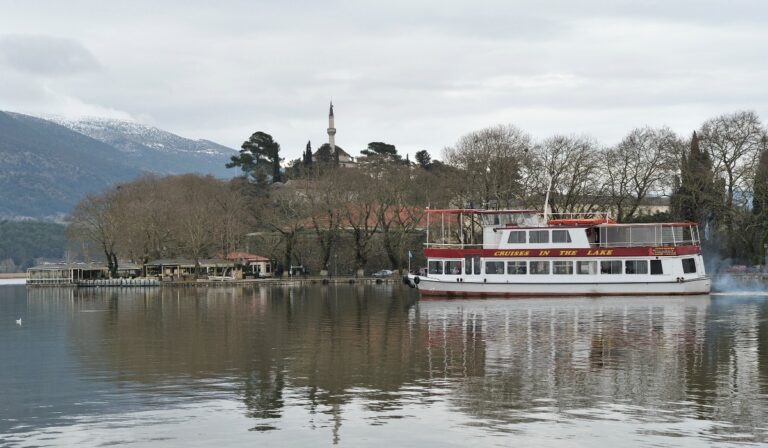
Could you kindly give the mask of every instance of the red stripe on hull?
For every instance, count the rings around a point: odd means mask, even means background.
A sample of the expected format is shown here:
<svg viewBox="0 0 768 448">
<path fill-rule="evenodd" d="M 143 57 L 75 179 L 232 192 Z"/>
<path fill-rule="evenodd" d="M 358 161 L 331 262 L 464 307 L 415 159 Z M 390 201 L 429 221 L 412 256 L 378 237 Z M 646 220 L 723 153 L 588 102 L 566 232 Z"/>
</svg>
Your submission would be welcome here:
<svg viewBox="0 0 768 448">
<path fill-rule="evenodd" d="M 640 294 L 638 293 L 523 293 L 498 293 L 476 292 L 452 292 L 430 291 L 418 290 L 422 298 L 444 298 L 448 299 L 455 298 L 484 298 L 531 297 L 592 297 L 615 296 L 633 296 L 637 297 L 648 296 L 671 296 L 694 295 L 706 295 L 710 293 L 689 292 L 647 293 Z"/>
<path fill-rule="evenodd" d="M 601 257 L 605 258 L 616 257 L 655 257 L 700 254 L 700 246 L 689 246 L 657 247 L 615 248 L 577 249 L 558 248 L 548 249 L 452 249 L 432 248 L 424 249 L 424 255 L 429 258 L 461 258 L 473 256 L 479 256 L 489 258 L 499 257 L 508 258 L 524 258 L 539 257 L 552 258 L 567 257 L 571 258 L 590 257 Z"/>
</svg>

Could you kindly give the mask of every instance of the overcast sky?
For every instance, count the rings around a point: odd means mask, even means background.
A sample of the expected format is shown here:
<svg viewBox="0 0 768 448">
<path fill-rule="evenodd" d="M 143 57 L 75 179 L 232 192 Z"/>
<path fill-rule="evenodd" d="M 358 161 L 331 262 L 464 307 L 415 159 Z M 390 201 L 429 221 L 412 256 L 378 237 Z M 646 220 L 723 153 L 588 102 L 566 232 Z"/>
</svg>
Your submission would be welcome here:
<svg viewBox="0 0 768 448">
<path fill-rule="evenodd" d="M 589 134 L 609 146 L 634 127 L 665 125 L 686 134 L 711 116 L 746 108 L 768 117 L 768 1 L 611 0 L 493 1 L 273 1 L 219 0 L 215 2 L 162 0 L 144 1 L 0 1 L 0 109 L 26 113 L 130 118 L 192 138 L 206 138 L 236 148 L 255 130 L 272 133 L 288 159 L 297 157 L 309 139 L 315 148 L 326 141 L 328 101 L 334 98 L 338 144 L 355 156 L 370 141 L 392 142 L 403 153 L 426 149 L 435 156 L 466 132 L 501 123 L 513 123 L 541 139 L 556 133 Z"/>
</svg>

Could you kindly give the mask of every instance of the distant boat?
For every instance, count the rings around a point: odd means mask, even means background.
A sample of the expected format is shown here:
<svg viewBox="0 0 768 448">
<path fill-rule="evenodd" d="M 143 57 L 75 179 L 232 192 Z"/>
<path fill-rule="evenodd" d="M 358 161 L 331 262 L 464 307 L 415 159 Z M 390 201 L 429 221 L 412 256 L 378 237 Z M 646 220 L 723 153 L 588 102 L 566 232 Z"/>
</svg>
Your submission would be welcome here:
<svg viewBox="0 0 768 448">
<path fill-rule="evenodd" d="M 705 272 L 697 224 L 690 222 L 635 224 L 618 224 L 605 214 L 598 217 L 571 215 L 550 219 L 543 213 L 529 210 L 497 210 L 450 209 L 427 211 L 427 240 L 424 251 L 428 266 L 417 274 L 408 274 L 403 281 L 419 290 L 422 296 L 589 296 L 612 295 L 685 295 L 710 293 L 711 281 Z"/>
</svg>

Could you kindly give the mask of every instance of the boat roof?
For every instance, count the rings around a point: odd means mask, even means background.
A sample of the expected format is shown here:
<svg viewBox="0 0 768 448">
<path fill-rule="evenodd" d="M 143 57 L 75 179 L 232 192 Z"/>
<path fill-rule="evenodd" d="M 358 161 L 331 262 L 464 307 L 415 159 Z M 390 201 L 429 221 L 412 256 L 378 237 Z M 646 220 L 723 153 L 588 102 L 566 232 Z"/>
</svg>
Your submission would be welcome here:
<svg viewBox="0 0 768 448">
<path fill-rule="evenodd" d="M 505 214 L 541 214 L 542 212 L 538 210 L 518 209 L 491 210 L 479 209 L 431 209 L 427 208 L 426 211 L 429 214 L 473 214 L 482 215 Z"/>
<path fill-rule="evenodd" d="M 687 221 L 682 221 L 680 222 L 652 223 L 603 223 L 594 225 L 584 224 L 562 225 L 530 226 L 518 226 L 513 224 L 504 226 L 500 226 L 494 227 L 494 230 L 514 229 L 519 230 L 529 230 L 562 229 L 585 228 L 589 227 L 594 228 L 635 227 L 683 227 L 696 226 L 697 222 Z"/>
</svg>

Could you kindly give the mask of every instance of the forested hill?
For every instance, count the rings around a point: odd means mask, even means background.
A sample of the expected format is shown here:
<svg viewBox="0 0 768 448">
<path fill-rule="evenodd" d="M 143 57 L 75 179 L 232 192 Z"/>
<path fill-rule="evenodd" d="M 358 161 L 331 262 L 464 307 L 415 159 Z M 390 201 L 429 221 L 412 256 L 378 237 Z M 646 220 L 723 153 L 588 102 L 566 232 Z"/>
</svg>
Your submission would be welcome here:
<svg viewBox="0 0 768 448">
<path fill-rule="evenodd" d="M 21 114 L 0 111 L 0 219 L 30 218 L 48 220 L 59 220 L 68 214 L 74 205 L 88 193 L 98 193 L 111 185 L 133 179 L 145 172 L 151 172 L 163 175 L 193 172 L 224 177 L 235 173 L 225 169 L 224 165 L 235 151 L 215 143 L 203 140 L 190 140 L 156 128 L 130 122 L 98 119 L 54 122 Z"/>
<path fill-rule="evenodd" d="M 66 247 L 65 226 L 57 223 L 22 221 L 6 221 L 0 220 L 0 272 L 22 272 L 34 265 L 40 258 L 53 260 L 60 259 L 64 257 Z"/>
<path fill-rule="evenodd" d="M 113 147 L 46 120 L 24 115 L 0 112 L 0 218 L 12 218 L 25 217 L 41 219 L 56 219 L 68 214 L 75 203 L 88 193 L 101 191 L 109 185 L 134 178 L 141 174 L 141 170 L 122 161 L 121 153 Z"/>
</svg>

